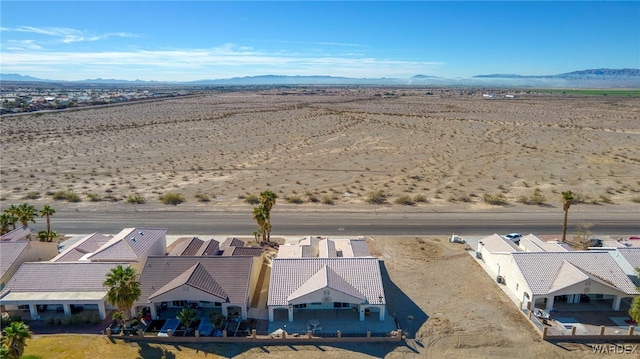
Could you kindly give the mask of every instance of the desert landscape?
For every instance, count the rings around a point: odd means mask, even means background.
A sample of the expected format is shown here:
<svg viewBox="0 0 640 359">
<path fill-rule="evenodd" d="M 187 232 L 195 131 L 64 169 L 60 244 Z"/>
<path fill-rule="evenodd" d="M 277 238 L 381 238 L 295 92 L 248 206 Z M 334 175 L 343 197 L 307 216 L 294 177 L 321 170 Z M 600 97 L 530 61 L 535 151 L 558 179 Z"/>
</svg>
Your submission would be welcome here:
<svg viewBox="0 0 640 359">
<path fill-rule="evenodd" d="M 595 96 L 527 91 L 493 90 L 491 100 L 482 94 L 490 90 L 344 87 L 293 87 L 243 91 L 207 91 L 194 96 L 93 108 L 2 117 L 0 122 L 3 147 L 0 197 L 2 206 L 27 200 L 33 203 L 50 203 L 55 199 L 72 201 L 83 207 L 111 202 L 160 204 L 160 196 L 169 193 L 182 195 L 186 202 L 206 206 L 245 204 L 248 196 L 269 188 L 279 195 L 280 203 L 311 205 L 386 203 L 395 206 L 435 206 L 464 204 L 467 208 L 480 209 L 495 205 L 560 205 L 561 191 L 574 190 L 577 202 L 593 204 L 635 205 L 640 202 L 640 98 L 625 96 Z"/>
</svg>

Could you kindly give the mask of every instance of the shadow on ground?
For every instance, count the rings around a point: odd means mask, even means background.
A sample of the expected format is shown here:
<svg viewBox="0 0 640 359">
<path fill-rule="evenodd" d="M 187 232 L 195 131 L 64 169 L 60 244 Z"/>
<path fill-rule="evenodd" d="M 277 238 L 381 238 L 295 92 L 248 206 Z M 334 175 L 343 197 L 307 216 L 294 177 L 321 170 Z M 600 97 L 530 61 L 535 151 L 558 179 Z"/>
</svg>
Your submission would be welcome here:
<svg viewBox="0 0 640 359">
<path fill-rule="evenodd" d="M 151 347 L 148 343 L 144 342 L 139 342 L 138 344 L 140 348 L 139 353 L 140 358 L 145 359 L 160 359 L 158 358 L 167 359 L 175 359 L 175 355 L 169 351 L 163 348 L 159 347 Z"/>
<path fill-rule="evenodd" d="M 394 317 L 398 325 L 403 331 L 408 339 L 415 339 L 415 334 L 419 329 L 428 320 L 428 315 L 421 309 L 397 286 L 393 283 L 389 275 L 384 262 L 380 262 L 381 274 L 387 301 L 387 312 Z"/>
</svg>

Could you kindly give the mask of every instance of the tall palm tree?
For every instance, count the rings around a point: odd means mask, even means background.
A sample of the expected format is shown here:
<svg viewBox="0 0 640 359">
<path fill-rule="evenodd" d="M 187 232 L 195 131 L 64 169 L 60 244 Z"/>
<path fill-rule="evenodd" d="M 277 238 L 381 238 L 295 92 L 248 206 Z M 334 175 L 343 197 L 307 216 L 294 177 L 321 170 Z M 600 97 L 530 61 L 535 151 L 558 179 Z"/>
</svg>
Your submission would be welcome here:
<svg viewBox="0 0 640 359">
<path fill-rule="evenodd" d="M 564 217 L 563 228 L 562 242 L 566 242 L 567 223 L 568 217 L 568 211 L 570 207 L 573 202 L 574 197 L 573 196 L 573 191 L 569 190 L 567 191 L 562 192 L 563 202 Z"/>
<path fill-rule="evenodd" d="M 45 205 L 41 211 L 40 209 L 39 215 L 40 213 L 40 217 L 46 217 L 47 231 L 48 234 L 52 233 L 51 232 L 50 222 L 50 218 L 56 211 L 48 205 Z"/>
<path fill-rule="evenodd" d="M 38 214 L 34 206 L 27 203 L 23 203 L 17 207 L 18 209 L 16 216 L 19 222 L 21 222 L 24 227 L 27 227 L 29 222 L 35 223 L 35 218 Z"/>
<path fill-rule="evenodd" d="M 272 208 L 276 203 L 277 195 L 273 192 L 270 190 L 266 190 L 260 193 L 261 204 L 266 208 L 267 212 L 271 213 L 270 212 Z"/>
<path fill-rule="evenodd" d="M 253 218 L 257 223 L 259 227 L 259 230 L 262 236 L 262 240 L 263 242 L 267 240 L 267 236 L 266 225 L 269 221 L 269 214 L 264 205 L 260 205 L 253 209 Z"/>
<path fill-rule="evenodd" d="M 32 334 L 29 329 L 29 326 L 21 322 L 12 322 L 11 324 L 3 328 L 4 334 L 2 340 L 3 341 L 2 345 L 6 347 L 8 350 L 9 357 L 12 358 L 17 359 L 21 357 L 24 351 L 26 344 L 26 339 L 32 338 Z"/>
<path fill-rule="evenodd" d="M 133 267 L 124 267 L 121 265 L 116 266 L 118 267 L 112 269 L 107 275 L 106 279 L 103 283 L 103 286 L 109 287 L 107 294 L 107 300 L 116 306 L 120 311 L 124 313 L 126 321 L 130 319 L 133 303 L 137 301 L 141 295 L 140 284 L 136 271 Z"/>
</svg>

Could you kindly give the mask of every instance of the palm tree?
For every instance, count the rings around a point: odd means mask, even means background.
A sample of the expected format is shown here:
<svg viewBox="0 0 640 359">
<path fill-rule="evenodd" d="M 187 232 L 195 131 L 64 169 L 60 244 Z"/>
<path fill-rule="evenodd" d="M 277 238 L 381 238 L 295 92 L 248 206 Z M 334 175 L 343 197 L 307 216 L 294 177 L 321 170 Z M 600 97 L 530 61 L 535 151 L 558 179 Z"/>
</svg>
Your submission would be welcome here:
<svg viewBox="0 0 640 359">
<path fill-rule="evenodd" d="M 16 228 L 16 224 L 18 221 L 18 214 L 19 210 L 17 206 L 15 204 L 11 204 L 11 206 L 3 212 L 9 213 L 8 214 L 10 215 L 11 221 L 12 226 L 15 231 Z"/>
<path fill-rule="evenodd" d="M 198 314 L 198 312 L 194 309 L 188 308 L 184 308 L 177 314 L 176 319 L 180 320 L 184 327 L 188 330 L 192 323 L 196 318 Z"/>
<path fill-rule="evenodd" d="M 262 236 L 262 240 L 263 242 L 267 240 L 267 236 L 266 225 L 269 221 L 269 213 L 263 205 L 259 205 L 253 209 L 253 218 L 257 223 L 259 227 L 259 230 Z"/>
<path fill-rule="evenodd" d="M 14 217 L 6 210 L 0 214 L 0 226 L 1 226 L 0 230 L 0 234 L 4 234 L 8 232 L 9 232 L 9 225 L 14 224 L 15 222 Z"/>
<path fill-rule="evenodd" d="M 19 222 L 21 222 L 24 227 L 27 227 L 29 222 L 35 223 L 35 218 L 38 214 L 34 206 L 27 203 L 23 203 L 17 207 L 18 211 L 17 210 L 16 216 Z"/>
<path fill-rule="evenodd" d="M 47 234 L 51 234 L 50 222 L 50 218 L 56 211 L 48 205 L 45 205 L 41 211 L 40 209 L 39 215 L 40 213 L 40 217 L 46 217 L 47 229 Z M 51 240 L 51 236 L 49 236 L 49 240 Z"/>
<path fill-rule="evenodd" d="M 2 340 L 3 341 L 2 345 L 8 349 L 9 357 L 17 359 L 21 357 L 24 351 L 26 344 L 26 339 L 32 338 L 32 334 L 29 329 L 29 326 L 21 322 L 13 322 L 9 325 L 3 328 L 3 332 L 4 332 Z"/>
<path fill-rule="evenodd" d="M 631 306 L 631 307 L 628 312 L 629 316 L 636 322 L 640 322 L 640 296 L 636 296 L 633 300 Z M 636 275 L 640 276 L 640 268 L 635 268 L 636 274 Z M 640 287 L 639 287 L 635 289 L 640 291 Z"/>
<path fill-rule="evenodd" d="M 260 196 L 261 203 L 265 208 L 269 214 L 272 208 L 276 203 L 277 195 L 273 192 L 270 190 L 266 190 L 262 192 L 261 191 Z"/>
<path fill-rule="evenodd" d="M 563 202 L 564 217 L 563 228 L 562 242 L 566 242 L 567 221 L 568 219 L 568 211 L 570 207 L 573 202 L 573 194 L 571 190 L 566 191 L 562 192 Z"/>
<path fill-rule="evenodd" d="M 103 283 L 103 285 L 109 288 L 107 295 L 107 301 L 117 306 L 118 310 L 124 313 L 126 320 L 130 319 L 131 311 L 134 302 L 138 300 L 141 295 L 141 284 L 138 280 L 136 270 L 132 267 L 124 267 L 121 265 L 116 266 L 118 267 L 112 269 L 107 275 L 106 279 Z"/>
</svg>

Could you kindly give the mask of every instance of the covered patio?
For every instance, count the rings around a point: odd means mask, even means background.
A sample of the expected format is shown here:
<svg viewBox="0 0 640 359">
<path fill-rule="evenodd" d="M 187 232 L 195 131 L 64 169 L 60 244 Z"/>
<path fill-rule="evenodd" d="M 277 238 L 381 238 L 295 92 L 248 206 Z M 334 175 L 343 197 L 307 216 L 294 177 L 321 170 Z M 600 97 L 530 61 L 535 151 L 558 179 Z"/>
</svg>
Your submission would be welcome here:
<svg viewBox="0 0 640 359">
<path fill-rule="evenodd" d="M 380 321 L 378 313 L 366 315 L 363 321 L 360 321 L 358 312 L 347 310 L 308 310 L 297 312 L 294 321 L 290 322 L 285 312 L 279 313 L 275 316 L 274 321 L 269 323 L 267 335 L 281 329 L 290 335 L 297 334 L 306 334 L 310 329 L 314 335 L 323 336 L 336 336 L 339 329 L 343 336 L 364 336 L 368 330 L 377 335 L 385 335 L 398 329 L 393 318 L 387 315 L 384 321 Z"/>
</svg>

